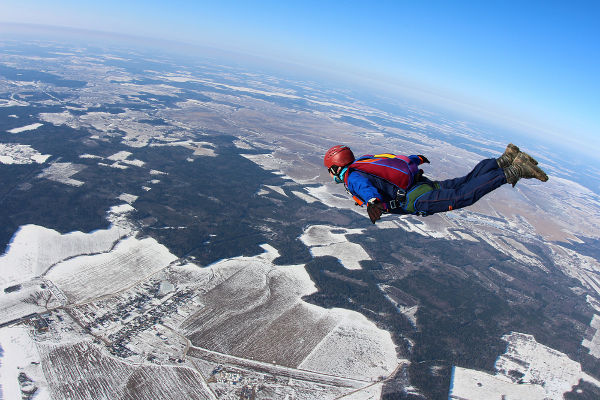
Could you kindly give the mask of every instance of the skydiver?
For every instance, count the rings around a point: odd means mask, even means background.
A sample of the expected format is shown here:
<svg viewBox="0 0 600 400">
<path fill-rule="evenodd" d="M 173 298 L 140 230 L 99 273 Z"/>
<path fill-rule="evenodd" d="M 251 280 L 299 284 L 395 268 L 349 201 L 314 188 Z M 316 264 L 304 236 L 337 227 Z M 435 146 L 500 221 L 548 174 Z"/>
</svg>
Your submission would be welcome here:
<svg viewBox="0 0 600 400">
<path fill-rule="evenodd" d="M 346 189 L 360 207 L 366 204 L 369 217 L 373 224 L 380 219 L 383 213 L 408 214 L 423 216 L 459 209 L 473 204 L 486 194 L 507 183 L 514 185 L 522 178 L 535 178 L 543 182 L 548 180 L 546 173 L 537 166 L 538 162 L 528 154 L 520 151 L 518 147 L 511 143 L 500 157 L 481 160 L 467 176 L 440 181 L 433 181 L 423 176 L 423 170 L 417 167 L 430 161 L 423 155 L 404 156 L 391 154 L 366 155 L 356 159 L 349 147 L 342 145 L 334 146 L 327 151 L 323 163 L 336 183 L 344 183 Z"/>
</svg>

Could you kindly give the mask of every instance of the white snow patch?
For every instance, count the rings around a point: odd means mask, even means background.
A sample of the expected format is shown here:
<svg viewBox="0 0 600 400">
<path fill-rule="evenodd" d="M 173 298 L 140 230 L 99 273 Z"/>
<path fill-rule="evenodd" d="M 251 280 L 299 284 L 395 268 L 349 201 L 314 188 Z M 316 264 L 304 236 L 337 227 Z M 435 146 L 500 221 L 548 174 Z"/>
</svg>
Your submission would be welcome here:
<svg viewBox="0 0 600 400">
<path fill-rule="evenodd" d="M 589 295 L 587 295 L 586 298 L 586 302 L 593 307 L 596 311 L 600 313 L 600 301 Z"/>
<path fill-rule="evenodd" d="M 52 155 L 43 155 L 28 145 L 6 143 L 0 143 L 0 164 L 30 164 L 34 163 L 42 164 Z"/>
<path fill-rule="evenodd" d="M 22 326 L 16 327 L 6 327 L 0 329 L 0 350 L 2 355 L 0 358 L 0 393 L 4 399 L 22 399 L 22 389 L 31 390 L 35 387 L 35 399 L 40 400 L 50 399 L 51 395 L 41 367 L 41 358 L 38 352 L 36 344 L 31 338 L 26 327 Z M 23 373 L 31 380 L 23 388 L 19 383 L 18 376 Z"/>
<path fill-rule="evenodd" d="M 213 329 L 219 326 L 220 333 L 216 339 L 221 352 L 239 357 L 248 358 L 248 353 L 253 346 L 258 346 L 271 354 L 270 359 L 263 351 L 252 353 L 253 361 L 273 363 L 274 354 L 286 353 L 296 358 L 299 352 L 303 357 L 287 367 L 367 381 L 364 385 L 390 375 L 402 360 L 398 359 L 395 346 L 390 333 L 380 329 L 371 321 L 357 312 L 339 308 L 327 309 L 304 302 L 301 298 L 316 292 L 317 288 L 303 265 L 291 265 L 275 266 L 272 262 L 280 253 L 270 245 L 263 245 L 264 253 L 254 257 L 238 257 L 220 261 L 205 268 L 192 270 L 199 276 L 189 278 L 196 282 L 206 282 L 201 289 L 202 316 L 195 315 L 192 322 L 201 317 L 202 323 L 191 322 L 191 326 L 185 328 L 184 335 L 195 335 L 206 339 L 202 332 L 207 330 L 209 337 L 214 335 Z M 236 311 L 223 311 L 223 301 L 233 306 Z M 243 343 L 233 339 L 243 332 Z M 203 347 L 211 348 L 211 343 L 204 343 Z M 295 340 L 306 336 L 306 340 Z M 263 338 L 273 337 L 267 341 Z M 217 301 L 218 305 L 210 304 Z"/>
<path fill-rule="evenodd" d="M 87 233 L 77 231 L 65 234 L 61 234 L 54 230 L 35 225 L 24 225 L 15 233 L 4 254 L 0 258 L 0 284 L 7 286 L 17 284 L 41 275 L 49 268 L 58 262 L 77 255 L 92 254 L 109 251 L 116 241 L 129 232 L 114 226 L 104 230 L 99 230 Z"/>
<path fill-rule="evenodd" d="M 263 185 L 267 188 L 273 191 L 282 195 L 283 196 L 288 197 L 283 188 L 279 186 L 267 185 Z"/>
<path fill-rule="evenodd" d="M 200 156 L 209 156 L 213 157 L 217 155 L 216 154 L 214 149 L 215 145 L 211 143 L 207 142 L 198 142 L 190 140 L 185 141 L 179 141 L 164 143 L 153 143 L 149 146 L 153 147 L 176 146 L 181 146 L 193 150 L 193 155 Z"/>
<path fill-rule="evenodd" d="M 167 173 L 157 170 L 152 169 L 149 173 L 152 175 L 166 175 Z"/>
<path fill-rule="evenodd" d="M 450 392 L 450 399 L 478 399 L 509 398 L 520 399 L 563 399 L 563 394 L 569 392 L 582 380 L 600 387 L 600 382 L 591 376 L 583 372 L 579 363 L 570 359 L 565 354 L 536 342 L 532 335 L 514 332 L 501 337 L 508 343 L 505 353 L 498 358 L 495 365 L 497 372 L 494 376 L 484 372 L 455 367 Z"/>
<path fill-rule="evenodd" d="M 127 151 L 120 151 L 106 158 L 109 160 L 114 161 L 122 161 L 128 158 L 132 153 Z"/>
<path fill-rule="evenodd" d="M 239 139 L 233 142 L 236 147 L 240 149 L 248 150 L 253 149 L 253 146 L 249 143 L 245 141 Z"/>
<path fill-rule="evenodd" d="M 121 204 L 123 205 L 112 206 L 109 211 L 109 214 L 121 214 L 128 213 L 135 210 L 130 204 Z"/>
<path fill-rule="evenodd" d="M 337 258 L 346 269 L 361 269 L 360 261 L 371 260 L 370 256 L 366 252 L 359 244 L 349 242 L 345 236 L 349 234 L 359 234 L 363 232 L 363 229 L 348 229 L 331 226 L 321 225 L 314 225 L 307 228 L 299 238 L 306 246 L 310 247 L 311 254 L 315 257 L 328 255 Z"/>
<path fill-rule="evenodd" d="M 102 157 L 96 155 L 88 154 L 87 153 L 79 156 L 79 158 L 86 159 L 102 159 Z"/>
<path fill-rule="evenodd" d="M 457 235 L 461 239 L 474 242 L 478 242 L 479 240 L 467 233 L 458 230 L 452 232 Z"/>
<path fill-rule="evenodd" d="M 263 188 L 262 188 L 257 191 L 256 195 L 261 196 L 265 196 L 263 195 L 269 194 L 269 191 L 268 191 Z"/>
<path fill-rule="evenodd" d="M 126 193 L 122 193 L 118 198 L 118 199 L 130 204 L 134 202 L 138 199 L 138 196 Z"/>
<path fill-rule="evenodd" d="M 242 154 L 242 156 L 248 159 L 253 162 L 259 166 L 263 169 L 269 171 L 277 171 L 284 175 L 283 169 L 291 164 L 289 164 L 277 158 L 272 154 Z"/>
<path fill-rule="evenodd" d="M 82 186 L 85 182 L 70 178 L 74 175 L 87 167 L 85 165 L 68 163 L 54 162 L 40 173 L 37 177 L 39 178 L 43 178 L 65 184 L 73 186 Z"/>
<path fill-rule="evenodd" d="M 517 371 L 523 374 L 521 380 L 526 383 L 541 382 L 548 397 L 554 399 L 562 399 L 564 393 L 571 391 L 573 386 L 577 385 L 581 379 L 600 387 L 600 382 L 582 371 L 580 363 L 572 360 L 565 354 L 536 342 L 532 335 L 515 332 L 502 336 L 502 339 L 508 342 L 506 352 L 497 359 L 495 367 L 499 374 L 509 377 L 509 371 Z"/>
<path fill-rule="evenodd" d="M 65 111 L 61 113 L 40 113 L 39 116 L 42 121 L 51 123 L 56 126 L 62 125 L 66 125 L 72 128 L 77 129 L 81 127 L 80 123 L 76 117 L 68 111 Z"/>
<path fill-rule="evenodd" d="M 263 244 L 259 246 L 266 252 L 260 254 L 256 257 L 257 259 L 272 263 L 274 260 L 280 256 L 280 254 L 277 249 L 272 246 L 268 244 Z"/>
<path fill-rule="evenodd" d="M 137 159 L 132 159 L 134 160 L 123 160 L 122 162 L 126 164 L 138 167 L 143 167 L 145 164 L 145 162 L 141 160 Z"/>
<path fill-rule="evenodd" d="M 350 210 L 362 214 L 365 212 L 364 208 L 355 206 L 353 200 L 344 192 L 338 192 L 332 188 L 335 186 L 320 186 L 318 187 L 307 187 L 306 189 L 311 196 L 318 199 L 322 203 L 330 207 Z"/>
<path fill-rule="evenodd" d="M 298 368 L 358 379 L 366 377 L 374 378 L 387 376 L 397 364 L 396 350 L 389 332 L 380 329 L 371 321 L 361 314 L 342 309 L 332 309 L 331 313 L 336 315 L 339 320 L 338 324 L 312 351 L 299 366 Z"/>
<path fill-rule="evenodd" d="M 320 201 L 319 200 L 305 193 L 297 191 L 292 191 L 292 193 L 301 199 L 305 201 L 310 204 L 316 202 Z"/>
<path fill-rule="evenodd" d="M 17 100 L 10 98 L 12 99 L 0 99 L 0 107 L 6 107 L 23 106 L 27 106 L 30 104 L 29 103 L 25 101 Z"/>
<path fill-rule="evenodd" d="M 596 358 L 600 358 L 600 316 L 595 314 L 592 319 L 590 323 L 590 327 L 594 330 L 594 334 L 591 340 L 583 339 L 582 346 L 589 349 L 589 354 Z"/>
<path fill-rule="evenodd" d="M 10 129 L 11 130 L 7 130 L 8 133 L 15 134 L 27 131 L 34 130 L 42 126 L 44 124 L 40 123 L 35 123 L 33 124 L 27 125 L 22 127 Z"/>
<path fill-rule="evenodd" d="M 600 295 L 600 279 L 598 275 L 600 272 L 600 262 L 595 259 L 554 243 L 547 244 L 551 250 L 551 256 L 556 265 L 560 267 L 563 272 L 572 277 L 579 280 L 585 287 L 593 290 Z"/>
<path fill-rule="evenodd" d="M 91 300 L 102 296 L 114 294 L 126 289 L 163 269 L 178 258 L 168 251 L 168 249 L 152 238 L 139 240 L 134 237 L 130 237 L 120 241 L 110 252 L 87 256 L 79 256 L 59 263 L 52 267 L 46 275 L 46 278 L 53 282 L 66 296 L 69 302 L 82 302 Z"/>
<path fill-rule="evenodd" d="M 125 170 L 129 168 L 128 166 L 120 164 L 119 162 L 115 162 L 115 163 L 108 165 L 109 167 L 117 169 Z"/>
<path fill-rule="evenodd" d="M 543 400 L 547 399 L 545 390 L 542 386 L 534 384 L 520 384 L 512 382 L 509 378 L 490 374 L 482 371 L 473 370 L 460 367 L 453 367 L 452 380 L 450 391 L 449 399 L 464 400 L 462 399 L 475 400 L 506 399 L 516 399 Z"/>
</svg>

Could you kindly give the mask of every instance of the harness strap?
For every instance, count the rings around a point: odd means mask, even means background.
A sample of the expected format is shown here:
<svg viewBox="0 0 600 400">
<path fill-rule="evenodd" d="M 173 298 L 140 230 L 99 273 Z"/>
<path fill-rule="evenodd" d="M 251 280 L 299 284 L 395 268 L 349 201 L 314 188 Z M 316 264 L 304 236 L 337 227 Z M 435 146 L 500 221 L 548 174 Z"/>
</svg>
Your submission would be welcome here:
<svg viewBox="0 0 600 400">
<path fill-rule="evenodd" d="M 398 190 L 396 194 L 396 199 L 389 202 L 389 208 L 392 210 L 399 207 L 410 213 L 423 216 L 427 215 L 426 213 L 415 209 L 415 203 L 419 197 L 426 193 L 440 188 L 439 183 L 435 182 L 430 183 L 421 183 L 414 185 L 409 191 Z"/>
</svg>

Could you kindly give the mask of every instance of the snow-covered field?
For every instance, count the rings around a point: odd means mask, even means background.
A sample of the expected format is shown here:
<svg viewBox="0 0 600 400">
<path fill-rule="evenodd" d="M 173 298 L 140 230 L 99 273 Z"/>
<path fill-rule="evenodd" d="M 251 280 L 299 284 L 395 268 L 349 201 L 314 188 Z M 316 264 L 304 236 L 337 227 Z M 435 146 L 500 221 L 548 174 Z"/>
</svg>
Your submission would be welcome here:
<svg viewBox="0 0 600 400">
<path fill-rule="evenodd" d="M 266 252 L 256 257 L 241 257 L 221 261 L 205 269 L 197 271 L 188 278 L 201 282 L 204 289 L 198 300 L 205 305 L 182 325 L 184 334 L 189 337 L 194 346 L 264 363 L 266 369 L 270 365 L 278 365 L 330 375 L 356 379 L 370 382 L 389 375 L 399 365 L 394 344 L 389 333 L 378 328 L 363 316 L 355 312 L 342 309 L 325 309 L 302 301 L 301 297 L 314 293 L 316 289 L 308 274 L 303 266 L 274 266 L 271 261 L 278 255 L 271 246 L 265 246 Z"/>
<path fill-rule="evenodd" d="M 310 204 L 316 202 L 320 201 L 319 200 L 305 193 L 298 191 L 292 191 L 292 193 L 301 199 L 305 201 Z"/>
<path fill-rule="evenodd" d="M 298 368 L 357 379 L 374 379 L 378 377 L 387 377 L 397 365 L 395 347 L 391 339 L 390 333 L 377 328 L 374 324 L 361 314 L 353 313 L 343 309 L 332 309 L 331 313 L 337 313 L 336 317 L 339 321 L 337 326 L 325 337 L 301 363 Z"/>
<path fill-rule="evenodd" d="M 35 313 L 43 313 L 50 309 L 58 307 L 62 305 L 61 299 L 58 299 L 50 288 L 48 282 L 41 279 L 32 279 L 15 285 L 9 286 L 4 288 L 4 292 L 0 297 L 0 324 L 4 324 L 13 321 L 17 321 L 25 317 L 30 316 Z"/>
<path fill-rule="evenodd" d="M 359 234 L 363 232 L 363 229 L 348 229 L 322 225 L 313 225 L 306 229 L 300 239 L 305 245 L 309 247 L 312 255 L 316 257 L 321 256 L 332 256 L 338 258 L 344 267 L 348 269 L 361 269 L 360 261 L 372 260 L 361 245 L 347 241 L 346 235 L 351 234 Z"/>
<path fill-rule="evenodd" d="M 82 186 L 85 182 L 71 178 L 74 175 L 83 170 L 86 166 L 84 165 L 65 162 L 56 162 L 52 163 L 38 175 L 38 178 L 44 178 L 61 183 L 73 186 Z"/>
<path fill-rule="evenodd" d="M 459 367 L 454 367 L 452 375 L 452 384 L 450 390 L 449 399 L 464 400 L 462 399 L 475 400 L 511 399 L 544 400 L 548 399 L 547 395 L 542 386 L 535 384 L 518 384 L 503 376 L 494 375 L 481 371 L 472 370 Z"/>
<path fill-rule="evenodd" d="M 600 316 L 595 314 L 590 323 L 590 327 L 594 330 L 593 338 L 592 336 L 591 340 L 585 339 L 582 342 L 582 346 L 589 349 L 589 354 L 596 358 L 600 358 Z"/>
<path fill-rule="evenodd" d="M 129 287 L 166 267 L 177 258 L 155 240 L 150 238 L 140 240 L 133 237 L 129 237 L 120 241 L 111 251 L 94 255 L 83 255 L 63 261 L 55 265 L 46 273 L 45 277 L 56 285 L 67 297 L 70 303 L 79 303 L 87 301 L 103 296 L 115 294 Z"/>
<path fill-rule="evenodd" d="M 263 245 L 265 252 L 255 257 L 239 257 L 220 261 L 206 268 L 200 268 L 192 264 L 178 266 L 172 263 L 178 259 L 152 238 L 138 239 L 133 236 L 122 237 L 117 224 L 109 229 L 87 233 L 76 232 L 63 234 L 30 224 L 19 229 L 2 260 L 0 267 L 7 273 L 5 283 L 23 283 L 17 291 L 3 294 L 0 304 L 12 319 L 63 307 L 66 303 L 72 308 L 67 319 L 47 318 L 53 332 L 32 341 L 32 351 L 37 350 L 46 376 L 30 372 L 32 385 L 49 388 L 44 393 L 67 393 L 79 382 L 85 382 L 85 389 L 77 390 L 76 398 L 100 395 L 112 396 L 117 387 L 128 386 L 127 374 L 140 374 L 142 382 L 160 382 L 154 373 L 162 373 L 171 385 L 179 382 L 177 376 L 188 369 L 149 367 L 136 367 L 106 354 L 99 345 L 90 343 L 90 333 L 105 340 L 123 335 L 129 323 L 144 321 L 143 312 L 111 324 L 106 322 L 87 331 L 82 330 L 68 319 L 77 317 L 82 324 L 95 313 L 101 313 L 103 301 L 122 293 L 124 302 L 151 279 L 159 279 L 163 300 L 149 298 L 151 307 L 169 307 L 170 298 L 185 289 L 194 296 L 177 304 L 174 314 L 163 317 L 165 325 L 141 325 L 126 335 L 128 349 L 141 354 L 134 360 L 143 361 L 143 354 L 151 353 L 160 359 L 185 358 L 189 340 L 195 346 L 242 360 L 246 358 L 277 375 L 285 365 L 295 377 L 310 373 L 319 381 L 351 380 L 355 384 L 341 391 L 348 394 L 362 385 L 365 389 L 363 396 L 379 396 L 382 386 L 373 383 L 390 375 L 403 360 L 398 359 L 391 335 L 357 312 L 341 309 L 326 309 L 304 302 L 301 298 L 317 291 L 303 265 L 276 266 L 272 262 L 280 255 L 273 246 Z M 343 240 L 344 236 L 361 230 L 347 230 L 343 234 L 322 226 L 306 238 L 313 242 L 323 235 L 334 241 Z M 17 389 L 14 379 L 19 370 L 14 361 L 4 363 L 3 377 L 12 391 Z M 322 387 L 315 398 L 336 398 L 342 389 L 334 384 L 329 389 Z M 38 305 L 24 300 L 40 289 L 40 283 L 53 286 L 47 295 L 38 295 Z M 126 204 L 112 209 L 108 216 L 124 218 L 132 206 Z M 1 328 L 0 340 L 14 342 L 15 332 Z M 29 272 L 21 276 L 15 265 L 26 265 Z M 33 328 L 23 327 L 19 337 L 29 338 L 25 332 L 33 332 Z M 207 388 L 201 384 L 194 389 L 207 396 Z M 10 361 L 18 357 L 12 351 L 5 353 Z M 314 383 L 305 390 L 308 394 L 321 383 Z M 101 370 L 104 377 L 99 382 L 97 372 Z M 43 275 L 44 281 L 36 281 L 38 275 Z M 152 387 L 152 394 L 163 389 Z M 352 397 L 362 398 L 359 390 Z M 70 333 L 69 325 L 78 328 Z"/>
<path fill-rule="evenodd" d="M 61 261 L 77 256 L 108 252 L 120 238 L 129 232 L 117 226 L 113 226 L 105 230 L 98 230 L 90 233 L 76 232 L 61 234 L 56 231 L 35 225 L 24 225 L 15 233 L 4 254 L 0 256 L 0 285 L 5 286 L 21 283 L 43 274 L 52 266 Z"/>
<path fill-rule="evenodd" d="M 201 142 L 190 140 L 184 141 L 175 141 L 164 143 L 154 143 L 149 146 L 153 147 L 176 146 L 180 146 L 189 149 L 193 151 L 193 155 L 198 156 L 208 156 L 212 157 L 216 156 L 213 144 L 208 142 Z"/>
<path fill-rule="evenodd" d="M 9 133 L 15 134 L 24 132 L 37 129 L 43 125 L 42 123 L 36 123 L 28 125 L 22 127 L 14 128 L 6 131 Z"/>
<path fill-rule="evenodd" d="M 30 164 L 35 163 L 42 164 L 52 155 L 43 155 L 28 145 L 15 144 L 7 143 L 9 144 L 0 143 L 0 164 Z"/>
<path fill-rule="evenodd" d="M 41 357 L 41 362 L 45 369 L 46 378 L 52 397 L 77 400 L 100 399 L 131 398 L 148 400 L 162 398 L 215 399 L 199 373 L 190 367 L 146 365 L 132 364 L 107 354 L 100 346 L 80 337 L 77 343 L 61 343 L 43 342 L 37 344 Z"/>
<path fill-rule="evenodd" d="M 40 400 L 51 399 L 51 395 L 42 369 L 41 358 L 36 344 L 30 335 L 28 327 L 22 326 L 0 328 L 0 398 L 8 400 L 11 399 L 21 399 L 24 393 L 35 394 L 35 399 Z M 19 378 L 20 373 L 22 377 L 23 383 L 20 383 Z"/>
<path fill-rule="evenodd" d="M 495 365 L 497 373 L 493 375 L 480 371 L 476 371 L 455 367 L 451 385 L 450 398 L 457 399 L 491 399 L 495 398 L 552 399 L 558 400 L 563 399 L 563 394 L 572 390 L 573 386 L 578 385 L 581 379 L 600 387 L 600 381 L 581 371 L 581 365 L 564 354 L 558 351 L 538 343 L 532 335 L 514 332 L 501 337 L 508 343 L 505 353 L 498 358 Z"/>
</svg>

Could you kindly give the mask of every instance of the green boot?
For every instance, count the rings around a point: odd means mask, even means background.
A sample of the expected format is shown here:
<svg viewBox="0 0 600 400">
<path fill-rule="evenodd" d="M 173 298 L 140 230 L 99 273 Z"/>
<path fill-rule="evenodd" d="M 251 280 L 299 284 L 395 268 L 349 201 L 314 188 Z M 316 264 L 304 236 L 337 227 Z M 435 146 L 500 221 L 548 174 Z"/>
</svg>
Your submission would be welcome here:
<svg viewBox="0 0 600 400">
<path fill-rule="evenodd" d="M 530 179 L 531 178 L 535 178 L 545 183 L 548 179 L 547 174 L 540 168 L 535 165 L 532 161 L 533 159 L 525 153 L 519 152 L 510 166 L 504 168 L 504 172 L 508 183 L 510 183 L 514 187 L 520 178 Z"/>
<path fill-rule="evenodd" d="M 497 159 L 498 166 L 501 168 L 506 168 L 511 165 L 518 154 L 523 154 L 532 164 L 536 165 L 539 163 L 535 159 L 526 153 L 520 151 L 519 147 L 511 143 L 509 143 L 506 148 L 505 152 Z"/>
</svg>

